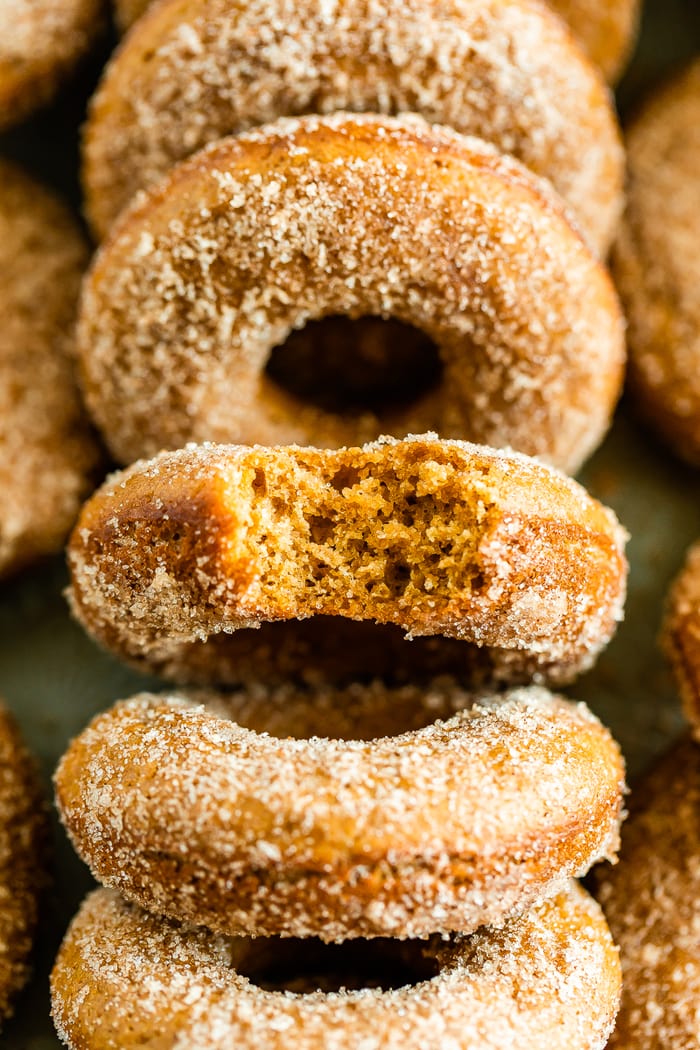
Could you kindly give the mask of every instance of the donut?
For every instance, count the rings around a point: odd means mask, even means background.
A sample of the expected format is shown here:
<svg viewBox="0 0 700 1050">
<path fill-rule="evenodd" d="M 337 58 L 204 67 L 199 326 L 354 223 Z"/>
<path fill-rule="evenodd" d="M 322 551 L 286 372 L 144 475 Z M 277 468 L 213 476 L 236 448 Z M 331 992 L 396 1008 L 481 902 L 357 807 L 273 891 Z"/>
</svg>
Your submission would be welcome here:
<svg viewBox="0 0 700 1050">
<path fill-rule="evenodd" d="M 86 134 L 84 178 L 88 212 L 96 232 L 102 237 L 137 190 L 156 184 L 172 166 L 216 139 L 287 116 L 343 110 L 396 114 L 414 111 L 435 122 L 485 139 L 550 180 L 575 211 L 595 248 L 605 254 L 617 226 L 621 210 L 624 161 L 616 119 L 607 88 L 563 27 L 542 5 L 522 0 L 337 0 L 331 11 L 314 0 L 171 0 L 152 9 L 129 37 L 108 68 L 92 106 Z"/>
<path fill-rule="evenodd" d="M 700 740 L 700 543 L 695 543 L 688 552 L 684 566 L 670 589 L 662 631 L 662 646 L 671 664 L 684 704 L 686 714 Z"/>
<path fill-rule="evenodd" d="M 359 449 L 267 448 L 239 446 L 193 446 L 136 464 L 109 480 L 84 506 L 67 548 L 72 580 L 69 596 L 75 616 L 100 643 L 119 655 L 160 662 L 175 654 L 183 663 L 188 645 L 262 623 L 329 615 L 393 625 L 412 635 L 444 635 L 491 649 L 494 662 L 505 649 L 508 664 L 520 658 L 541 677 L 564 682 L 591 665 L 622 615 L 626 579 L 625 534 L 614 516 L 574 482 L 543 464 L 525 457 L 429 436 L 384 440 Z"/>
<path fill-rule="evenodd" d="M 0 131 L 20 121 L 32 111 L 50 100 L 61 83 L 84 55 L 103 24 L 101 0 L 0 0 Z"/>
<path fill-rule="evenodd" d="M 640 0 L 549 0 L 549 6 L 565 19 L 590 57 L 602 70 L 609 81 L 614 82 L 619 76 L 633 44 L 638 26 Z M 118 25 L 123 32 L 142 15 L 150 4 L 150 0 L 114 0 L 115 14 Z M 527 56 L 531 60 L 536 57 L 536 53 Z"/>
<path fill-rule="evenodd" d="M 429 119 L 483 136 L 550 179 L 577 211 L 595 243 L 602 249 L 608 246 L 620 213 L 622 159 L 615 119 L 607 93 L 562 28 L 542 7 L 527 0 L 445 0 L 439 5 L 406 0 L 390 4 L 356 0 L 336 2 L 332 18 L 314 2 L 292 5 L 286 0 L 239 0 L 234 4 L 220 0 L 171 0 L 143 19 L 112 62 L 93 104 L 86 137 L 85 185 L 94 229 L 102 236 L 137 189 L 153 184 L 177 161 L 221 136 L 286 115 L 342 109 L 390 112 L 420 111 Z M 371 55 L 372 65 L 349 66 L 348 54 Z M 171 86 L 165 98 L 162 84 Z"/>
<path fill-rule="evenodd" d="M 565 877 L 584 873 L 600 856 L 615 856 L 625 775 L 615 742 L 588 711 L 536 688 L 476 700 L 449 683 L 425 688 L 354 687 L 345 692 L 325 689 L 304 697 L 288 687 L 190 700 L 180 697 L 144 695 L 121 704 L 96 719 L 71 745 L 56 773 L 57 806 L 75 847 L 99 881 L 153 912 L 233 935 L 317 937 L 329 942 L 358 937 L 425 937 L 432 933 L 468 932 L 525 909 Z"/>
<path fill-rule="evenodd" d="M 98 451 L 81 406 L 70 359 L 80 280 L 87 263 L 87 248 L 73 218 L 52 195 L 7 161 L 0 160 L 0 299 L 2 306 L 0 339 L 0 575 L 5 575 L 45 554 L 59 551 L 76 518 L 81 502 L 92 488 L 92 477 L 98 461 Z"/>
<path fill-rule="evenodd" d="M 0 704 L 0 1024 L 11 1014 L 13 998 L 29 977 L 28 961 L 37 922 L 39 894 L 46 880 L 44 866 L 47 832 L 46 808 L 42 798 L 35 765 L 23 744 L 14 721 L 4 706 Z"/>
<path fill-rule="evenodd" d="M 433 429 L 442 435 L 519 448 L 573 470 L 601 439 L 620 391 L 624 353 L 623 321 L 612 283 L 564 216 L 545 184 L 484 144 L 419 120 L 341 114 L 288 120 L 213 145 L 180 166 L 127 214 L 96 259 L 84 286 L 77 345 L 87 403 L 114 456 L 121 463 L 200 440 L 339 445 Z M 442 381 L 408 406 L 348 417 L 325 412 L 286 393 L 263 374 L 270 350 L 307 321 L 335 314 L 392 316 L 432 338 L 442 358 Z"/>
<path fill-rule="evenodd" d="M 632 795 L 631 814 L 623 829 L 621 860 L 614 870 L 601 871 L 596 890 L 620 949 L 623 975 L 623 995 L 618 1023 L 610 1043 L 611 1050 L 689 1050 L 700 1045 L 700 944 L 698 902 L 700 895 L 700 748 L 687 737 L 675 746 Z"/>
<path fill-rule="evenodd" d="M 549 0 L 550 5 L 569 25 L 591 59 L 598 65 L 609 82 L 614 83 L 621 75 L 635 41 L 639 24 L 641 0 Z M 118 0 L 119 5 L 138 4 L 143 7 L 143 0 Z"/>
<path fill-rule="evenodd" d="M 344 946 L 320 949 L 311 941 L 266 942 L 225 938 L 158 919 L 122 901 L 114 891 L 98 890 L 86 899 L 66 935 L 52 974 L 53 1018 L 60 1037 L 71 1050 L 135 1050 L 139 1047 L 254 1050 L 332 1050 L 433 1050 L 527 1050 L 546 1046 L 552 1050 L 603 1050 L 619 1002 L 619 959 L 599 907 L 574 883 L 498 930 L 413 945 L 408 942 L 371 942 L 366 959 L 338 957 Z M 265 988 L 265 973 L 285 965 L 293 973 L 306 965 L 327 972 L 327 952 L 333 952 L 330 965 L 350 969 L 352 990 L 296 992 Z M 417 982 L 386 990 L 361 985 L 361 974 L 366 967 L 385 977 L 400 966 Z"/>
<path fill-rule="evenodd" d="M 629 131 L 629 202 L 615 250 L 614 267 L 616 280 L 629 319 L 629 386 L 640 411 L 677 455 L 694 465 L 700 465 L 700 299 L 696 277 L 700 267 L 700 223 L 697 186 L 700 173 L 700 60 L 652 99 Z"/>
</svg>

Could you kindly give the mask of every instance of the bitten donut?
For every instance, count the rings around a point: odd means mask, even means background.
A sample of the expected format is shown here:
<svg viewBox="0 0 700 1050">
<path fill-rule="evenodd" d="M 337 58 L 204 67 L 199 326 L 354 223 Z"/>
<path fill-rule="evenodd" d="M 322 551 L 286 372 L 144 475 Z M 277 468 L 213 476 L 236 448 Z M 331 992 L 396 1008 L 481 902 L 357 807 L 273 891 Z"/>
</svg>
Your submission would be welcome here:
<svg viewBox="0 0 700 1050">
<path fill-rule="evenodd" d="M 398 436 L 435 429 L 444 437 L 466 438 L 503 447 L 509 445 L 573 470 L 597 444 L 607 428 L 620 389 L 624 352 L 623 323 L 615 292 L 606 273 L 571 226 L 544 182 L 482 143 L 417 119 L 338 114 L 285 121 L 215 144 L 183 164 L 130 211 L 98 255 L 84 286 L 78 344 L 86 400 L 116 459 L 125 462 L 194 440 L 345 445 L 391 433 Z M 442 359 L 442 380 L 407 406 L 351 417 L 323 411 L 286 393 L 263 373 L 270 351 L 306 321 L 332 316 L 390 315 L 432 338 Z"/>
<path fill-rule="evenodd" d="M 562 682 L 590 665 L 622 616 L 626 577 L 624 533 L 613 514 L 567 477 L 526 457 L 426 436 L 397 441 L 388 438 L 360 449 L 269 448 L 237 446 L 194 446 L 139 463 L 113 478 L 86 503 L 69 544 L 72 609 L 89 632 L 106 647 L 127 658 L 161 662 L 211 638 L 265 622 L 327 616 L 392 624 L 413 635 L 445 635 L 491 649 L 493 661 L 505 650 L 509 664 L 521 658 L 533 672 Z"/>
<path fill-rule="evenodd" d="M 38 897 L 46 878 L 43 867 L 47 832 L 46 810 L 41 796 L 36 769 L 20 738 L 16 725 L 4 707 L 0 704 L 0 1024 L 11 1013 L 13 997 L 24 984 L 29 974 L 28 960 L 37 921 Z"/>
<path fill-rule="evenodd" d="M 700 465 L 700 211 L 700 62 L 696 62 L 685 74 L 663 90 L 648 105 L 629 132 L 629 201 L 615 251 L 614 272 L 629 319 L 629 384 L 640 410 L 677 454 L 695 466 Z"/>
<path fill-rule="evenodd" d="M 607 80 L 614 83 L 622 73 L 636 38 L 639 20 L 641 0 L 549 0 L 549 4 L 568 23 L 590 57 L 602 70 Z M 119 4 L 138 3 L 143 4 L 143 0 L 119 0 Z"/>
<path fill-rule="evenodd" d="M 390 691 L 377 687 L 296 697 L 293 690 L 204 698 L 202 704 L 176 697 L 142 695 L 98 717 L 71 745 L 55 774 L 58 809 L 76 848 L 99 881 L 153 912 L 229 934 L 315 936 L 329 942 L 359 937 L 424 937 L 434 933 L 468 932 L 524 910 L 567 876 L 583 874 L 600 856 L 615 856 L 625 777 L 621 756 L 609 734 L 582 705 L 575 706 L 538 688 L 474 700 L 453 686 L 437 683 L 430 688 Z"/>
<path fill-rule="evenodd" d="M 684 704 L 686 714 L 700 740 L 700 541 L 690 548 L 684 565 L 670 590 L 662 632 L 662 645 L 671 663 Z"/>
<path fill-rule="evenodd" d="M 0 131 L 14 124 L 52 97 L 60 83 L 85 53 L 103 24 L 101 0 L 0 0 Z"/>
<path fill-rule="evenodd" d="M 694 1050 L 700 1043 L 700 917 L 698 907 L 700 896 L 700 748 L 688 738 L 674 747 L 632 796 L 631 815 L 624 826 L 620 863 L 614 868 L 600 873 L 597 889 L 614 937 L 620 948 L 624 984 L 620 1015 L 610 1045 L 611 1050 Z"/>
<path fill-rule="evenodd" d="M 85 186 L 91 223 L 102 237 L 137 190 L 154 185 L 173 165 L 213 141 L 286 116 L 347 110 L 395 114 L 414 111 L 430 120 L 485 139 L 549 179 L 576 212 L 593 245 L 603 254 L 611 243 L 621 212 L 624 160 L 614 111 L 605 85 L 558 21 L 541 5 L 523 0 L 335 0 L 330 9 L 314 0 L 171 0 L 152 9 L 117 53 L 92 104 L 85 140 Z"/>
<path fill-rule="evenodd" d="M 615 1019 L 620 987 L 619 960 L 600 908 L 573 882 L 555 896 L 499 929 L 415 946 L 407 960 L 407 942 L 372 942 L 368 956 L 371 969 L 385 979 L 402 964 L 419 982 L 387 990 L 362 985 L 362 961 L 350 959 L 350 978 L 340 977 L 345 991 L 296 993 L 280 990 L 280 981 L 265 982 L 265 971 L 287 966 L 289 972 L 316 966 L 321 974 L 338 962 L 319 953 L 313 942 L 265 942 L 227 939 L 158 919 L 124 902 L 113 892 L 101 889 L 88 897 L 67 933 L 52 975 L 53 1018 L 60 1036 L 72 1050 L 128 1050 L 153 1045 L 163 1049 L 220 1050 L 234 1046 L 240 1050 L 358 1050 L 433 1050 L 437 1047 L 468 1050 L 602 1050 Z"/>
<path fill-rule="evenodd" d="M 8 162 L 0 160 L 0 300 L 3 308 L 0 335 L 0 575 L 4 575 L 44 554 L 59 551 L 92 484 L 91 478 L 99 455 L 81 406 L 70 360 L 78 292 L 89 253 L 73 218 L 55 198 Z"/>
</svg>

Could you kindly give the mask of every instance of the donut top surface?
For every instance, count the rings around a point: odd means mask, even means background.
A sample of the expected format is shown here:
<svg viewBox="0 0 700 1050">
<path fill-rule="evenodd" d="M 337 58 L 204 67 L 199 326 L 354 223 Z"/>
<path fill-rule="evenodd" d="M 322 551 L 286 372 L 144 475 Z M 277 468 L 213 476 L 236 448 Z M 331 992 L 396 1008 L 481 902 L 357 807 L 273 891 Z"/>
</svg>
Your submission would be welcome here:
<svg viewBox="0 0 700 1050">
<path fill-rule="evenodd" d="M 324 4 L 312 0 L 171 0 L 151 8 L 118 51 L 92 104 L 86 135 L 85 182 L 90 219 L 101 236 L 138 189 L 153 185 L 177 162 L 219 138 L 286 116 L 347 110 L 394 114 L 414 111 L 433 121 L 486 139 L 550 180 L 571 205 L 598 251 L 606 252 L 619 217 L 624 162 L 615 117 L 604 84 L 560 24 L 543 6 L 524 0 L 342 0 Z"/>
<path fill-rule="evenodd" d="M 566 20 L 592 60 L 600 67 L 608 80 L 614 82 L 619 78 L 634 44 L 639 21 L 641 0 L 549 0 L 550 6 Z"/>
<path fill-rule="evenodd" d="M 2 321 L 0 337 L 0 573 L 12 570 L 40 555 L 58 550 L 75 518 L 81 500 L 86 494 L 99 456 L 80 403 L 72 369 L 73 329 L 80 283 L 89 253 L 75 221 L 59 201 L 10 163 L 0 160 L 0 287 L 2 291 Z"/>
<path fill-rule="evenodd" d="M 676 745 L 632 793 L 629 817 L 623 828 L 621 857 L 616 867 L 599 873 L 598 893 L 616 941 L 620 946 L 624 985 L 621 1009 L 610 1047 L 619 1050 L 670 1050 L 692 1050 L 700 1044 L 700 785 L 700 747 L 688 738 Z"/>
</svg>

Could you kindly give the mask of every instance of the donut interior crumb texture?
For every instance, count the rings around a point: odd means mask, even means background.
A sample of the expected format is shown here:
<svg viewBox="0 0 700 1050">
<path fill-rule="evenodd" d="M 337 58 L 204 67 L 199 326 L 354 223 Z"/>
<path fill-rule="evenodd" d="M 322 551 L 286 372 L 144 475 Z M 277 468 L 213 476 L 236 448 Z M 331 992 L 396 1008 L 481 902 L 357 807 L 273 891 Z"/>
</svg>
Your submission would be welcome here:
<svg viewBox="0 0 700 1050">
<path fill-rule="evenodd" d="M 52 974 L 53 1017 L 61 1037 L 75 1050 L 131 1050 L 146 1046 L 187 1046 L 188 1050 L 338 1050 L 476 1050 L 521 1050 L 533 1046 L 555 1050 L 603 1050 L 619 1002 L 619 960 L 599 907 L 573 883 L 499 930 L 486 929 L 470 937 L 431 942 L 424 947 L 439 969 L 436 978 L 386 992 L 369 987 L 332 993 L 265 990 L 243 976 L 260 950 L 255 942 L 228 939 L 161 920 L 124 903 L 115 893 L 101 889 L 87 898 L 67 934 Z"/>
<path fill-rule="evenodd" d="M 70 545 L 73 606 L 79 618 L 104 644 L 126 655 L 162 658 L 175 647 L 264 622 L 327 615 L 394 624 L 415 635 L 441 634 L 487 646 L 523 651 L 565 675 L 589 663 L 621 618 L 625 585 L 624 534 L 614 516 L 563 475 L 528 458 L 428 436 L 396 441 L 386 439 L 363 448 L 331 451 L 293 447 L 195 446 L 140 463 L 114 478 L 86 504 Z"/>
</svg>

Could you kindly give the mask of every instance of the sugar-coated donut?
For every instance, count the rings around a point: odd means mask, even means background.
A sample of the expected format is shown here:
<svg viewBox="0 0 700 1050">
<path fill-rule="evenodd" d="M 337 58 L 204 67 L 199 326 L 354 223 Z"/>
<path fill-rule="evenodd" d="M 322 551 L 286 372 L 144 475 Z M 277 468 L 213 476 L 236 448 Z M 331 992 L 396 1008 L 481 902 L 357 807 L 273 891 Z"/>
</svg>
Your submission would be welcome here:
<svg viewBox="0 0 700 1050">
<path fill-rule="evenodd" d="M 0 0 L 0 131 L 15 124 L 52 97 L 61 82 L 87 50 L 103 23 L 101 0 Z"/>
<path fill-rule="evenodd" d="M 566 20 L 590 57 L 602 70 L 608 81 L 615 82 L 621 74 L 634 44 L 639 22 L 641 0 L 549 0 L 549 4 Z M 119 4 L 130 4 L 145 6 L 143 0 L 118 0 Z"/>
<path fill-rule="evenodd" d="M 319 615 L 392 624 L 413 635 L 444 635 L 494 650 L 507 650 L 509 662 L 520 656 L 532 670 L 555 681 L 569 680 L 591 664 L 622 616 L 626 577 L 623 531 L 613 514 L 570 479 L 528 457 L 426 436 L 398 441 L 388 439 L 357 449 L 269 448 L 237 446 L 194 446 L 139 463 L 112 478 L 84 507 L 69 544 L 73 611 L 96 640 L 123 656 L 162 662 L 209 638 L 268 621 L 301 619 Z"/>
<path fill-rule="evenodd" d="M 624 826 L 620 862 L 614 869 L 601 871 L 596 889 L 621 953 L 624 986 L 619 1020 L 609 1046 L 616 1050 L 694 1050 L 700 1043 L 700 748 L 688 738 L 677 744 L 632 795 L 631 815 Z"/>
<path fill-rule="evenodd" d="M 337 0 L 328 6 L 314 0 L 171 0 L 150 10 L 117 53 L 92 104 L 85 140 L 85 180 L 88 214 L 101 237 L 137 190 L 154 185 L 175 164 L 215 140 L 282 117 L 342 110 L 388 113 L 418 112 L 430 120 L 485 139 L 550 180 L 575 211 L 595 248 L 604 254 L 614 236 L 621 209 L 624 161 L 616 119 L 607 89 L 570 36 L 545 7 L 527 0 Z"/>
<path fill-rule="evenodd" d="M 70 361 L 78 291 L 89 253 L 74 219 L 53 196 L 8 162 L 0 159 L 0 302 L 2 306 L 0 337 L 0 575 L 7 574 L 41 555 L 59 551 L 76 517 L 80 504 L 92 487 L 90 478 L 99 457 L 81 405 Z"/>
<path fill-rule="evenodd" d="M 12 1000 L 29 975 L 28 961 L 37 922 L 39 893 L 46 880 L 44 867 L 47 830 L 47 814 L 41 795 L 36 768 L 21 740 L 16 725 L 4 706 L 0 705 L 0 1024 L 12 1012 Z"/>
<path fill-rule="evenodd" d="M 624 783 L 623 759 L 610 735 L 588 711 L 536 687 L 476 700 L 448 683 L 391 691 L 377 686 L 298 697 L 292 689 L 200 698 L 142 695 L 99 716 L 71 745 L 56 773 L 57 806 L 75 847 L 99 881 L 153 912 L 229 934 L 315 936 L 329 942 L 358 937 L 424 937 L 434 933 L 467 932 L 525 910 L 565 877 L 584 874 L 595 860 L 616 852 Z"/>
<path fill-rule="evenodd" d="M 662 645 L 671 663 L 687 715 L 700 741 L 700 542 L 696 542 L 688 552 L 684 566 L 670 589 L 662 632 Z"/>
<path fill-rule="evenodd" d="M 416 969 L 436 975 L 389 991 L 361 986 L 349 991 L 296 993 L 265 989 L 254 983 L 258 971 L 281 956 L 291 969 L 302 968 L 314 951 L 313 942 L 266 942 L 227 939 L 158 919 L 121 900 L 116 893 L 101 889 L 87 898 L 68 931 L 52 974 L 53 1018 L 61 1038 L 73 1050 L 135 1050 L 139 1048 L 210 1050 L 355 1050 L 538 1050 L 602 1050 L 614 1021 L 620 990 L 619 960 L 600 908 L 573 882 L 555 896 L 499 929 L 421 945 L 422 961 L 411 960 Z M 396 947 L 385 943 L 384 955 L 373 941 L 369 956 L 373 969 L 387 977 L 396 965 Z M 291 960 L 285 957 L 285 944 L 295 944 Z"/>
<path fill-rule="evenodd" d="M 608 275 L 574 231 L 544 182 L 485 144 L 415 118 L 338 115 L 287 120 L 217 143 L 178 167 L 127 215 L 97 256 L 84 288 L 78 342 L 86 400 L 115 457 L 122 463 L 194 440 L 339 445 L 433 429 L 442 435 L 513 447 L 574 470 L 607 430 L 620 387 L 624 354 L 623 317 Z M 421 330 L 435 342 L 444 366 L 440 383 L 406 407 L 352 417 L 326 412 L 286 393 L 263 373 L 271 349 L 308 321 L 334 314 L 392 316 Z"/>
<path fill-rule="evenodd" d="M 651 100 L 629 132 L 629 193 L 627 209 L 615 251 L 615 276 L 629 318 L 629 383 L 640 410 L 681 458 L 700 466 L 700 252 L 700 60 Z"/>
</svg>

